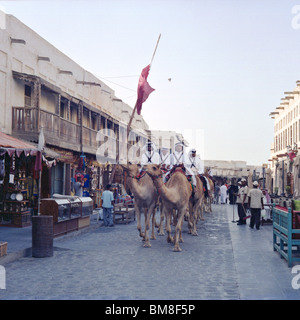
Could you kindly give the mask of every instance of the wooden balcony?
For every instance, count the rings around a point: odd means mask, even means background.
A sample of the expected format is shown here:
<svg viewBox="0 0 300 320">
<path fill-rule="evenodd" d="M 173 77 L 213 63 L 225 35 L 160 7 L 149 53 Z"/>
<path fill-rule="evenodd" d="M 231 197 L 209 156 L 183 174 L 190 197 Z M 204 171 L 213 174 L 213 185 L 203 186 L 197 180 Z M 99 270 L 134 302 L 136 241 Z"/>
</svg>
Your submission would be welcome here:
<svg viewBox="0 0 300 320">
<path fill-rule="evenodd" d="M 77 124 L 62 118 L 58 115 L 44 110 L 40 110 L 40 118 L 39 120 L 40 126 L 44 128 L 45 140 L 47 144 L 80 152 L 81 142 L 81 130 L 80 125 Z M 12 107 L 12 131 L 13 135 L 24 139 L 37 142 L 39 133 L 38 126 L 38 112 L 36 108 L 20 107 Z"/>
<path fill-rule="evenodd" d="M 29 141 L 37 141 L 38 134 L 37 127 L 37 113 L 35 108 L 23 107 L 12 107 L 12 131 L 13 135 Z"/>
<path fill-rule="evenodd" d="M 40 110 L 38 120 L 38 112 L 36 108 L 24 107 L 12 107 L 12 135 L 28 141 L 38 142 L 38 137 L 39 133 L 38 126 L 43 127 L 46 144 L 78 152 L 82 152 L 97 155 L 98 160 L 105 163 L 107 161 L 114 163 L 117 155 L 121 151 L 120 159 L 126 159 L 126 153 L 132 161 L 140 156 L 140 147 L 131 143 L 121 147 L 121 142 L 117 139 L 117 135 L 109 136 L 105 134 L 107 130 L 100 130 L 98 131 L 70 121 L 63 118 L 58 115 L 45 110 Z"/>
<path fill-rule="evenodd" d="M 80 140 L 80 134 L 81 130 L 80 125 L 73 123 L 72 122 L 62 118 L 55 114 L 51 113 L 47 111 L 41 110 L 40 113 L 40 126 L 44 128 L 44 131 L 46 143 L 58 146 L 62 148 L 70 149 L 79 152 L 81 143 Z"/>
</svg>

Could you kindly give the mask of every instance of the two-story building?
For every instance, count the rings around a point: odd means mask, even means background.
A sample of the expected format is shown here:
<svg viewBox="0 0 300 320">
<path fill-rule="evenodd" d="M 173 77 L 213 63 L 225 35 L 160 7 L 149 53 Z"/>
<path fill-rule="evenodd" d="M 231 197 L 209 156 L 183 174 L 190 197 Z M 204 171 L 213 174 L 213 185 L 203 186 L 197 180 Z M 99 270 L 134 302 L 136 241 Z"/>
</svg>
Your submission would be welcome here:
<svg viewBox="0 0 300 320">
<path fill-rule="evenodd" d="M 124 148 L 120 148 L 126 137 L 127 124 L 132 113 L 132 108 L 116 97 L 114 91 L 91 73 L 80 66 L 20 21 L 16 17 L 0 12 L 1 17 L 0 34 L 0 131 L 24 140 L 37 144 L 39 134 L 42 127 L 45 138 L 45 159 L 50 160 L 54 158 L 58 160 L 56 165 L 48 169 L 45 163 L 42 178 L 42 196 L 49 197 L 54 193 L 71 194 L 71 178 L 75 176 L 76 172 L 82 170 L 83 164 L 93 169 L 92 176 L 97 177 L 93 184 L 94 188 L 99 187 L 107 182 L 110 168 L 107 164 L 116 162 L 116 155 L 123 149 L 124 156 L 129 149 L 129 156 L 137 156 L 141 147 L 145 144 L 148 138 L 148 126 L 142 116 L 136 114 L 131 125 L 132 130 L 129 136 L 129 144 Z"/>
<path fill-rule="evenodd" d="M 274 120 L 274 139 L 271 146 L 271 156 L 270 160 L 273 173 L 273 191 L 277 192 L 280 195 L 284 193 L 292 193 L 296 198 L 300 196 L 299 170 L 300 158 L 298 155 L 298 148 L 300 140 L 300 81 L 296 81 L 296 86 L 292 91 L 284 92 L 284 96 L 275 110 L 270 113 L 270 117 Z"/>
</svg>

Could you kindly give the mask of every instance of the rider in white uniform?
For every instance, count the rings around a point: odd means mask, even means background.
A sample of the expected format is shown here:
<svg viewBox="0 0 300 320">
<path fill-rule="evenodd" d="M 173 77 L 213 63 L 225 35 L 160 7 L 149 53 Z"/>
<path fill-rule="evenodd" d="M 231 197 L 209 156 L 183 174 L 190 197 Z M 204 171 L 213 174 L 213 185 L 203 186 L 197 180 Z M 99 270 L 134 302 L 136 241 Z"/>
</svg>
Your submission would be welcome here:
<svg viewBox="0 0 300 320">
<path fill-rule="evenodd" d="M 173 159 L 171 154 L 169 148 L 163 147 L 160 150 L 160 158 L 161 170 L 164 172 L 163 177 L 165 183 L 166 181 L 166 177 L 171 169 L 172 167 L 172 159 Z"/>
<path fill-rule="evenodd" d="M 153 142 L 150 142 L 146 143 L 142 150 L 143 151 L 144 151 L 141 158 L 141 165 L 154 164 L 160 164 L 160 157 L 155 144 Z"/>
<path fill-rule="evenodd" d="M 189 158 L 186 154 L 184 148 L 185 147 L 183 143 L 181 142 L 179 142 L 175 144 L 175 149 L 172 155 L 173 157 L 173 165 L 178 165 L 183 164 L 186 170 L 187 174 L 191 176 L 192 178 L 192 184 L 196 186 L 196 179 L 194 174 L 192 170 L 191 169 L 191 164 L 189 160 Z"/>
<path fill-rule="evenodd" d="M 199 175 L 197 174 L 203 175 L 204 171 L 203 161 L 201 160 L 199 156 L 197 156 L 196 149 L 191 149 L 188 154 L 189 160 L 189 164 L 190 168 L 194 174 L 195 175 Z M 210 186 L 208 180 L 204 175 L 204 179 L 205 177 L 207 190 L 210 190 Z"/>
</svg>

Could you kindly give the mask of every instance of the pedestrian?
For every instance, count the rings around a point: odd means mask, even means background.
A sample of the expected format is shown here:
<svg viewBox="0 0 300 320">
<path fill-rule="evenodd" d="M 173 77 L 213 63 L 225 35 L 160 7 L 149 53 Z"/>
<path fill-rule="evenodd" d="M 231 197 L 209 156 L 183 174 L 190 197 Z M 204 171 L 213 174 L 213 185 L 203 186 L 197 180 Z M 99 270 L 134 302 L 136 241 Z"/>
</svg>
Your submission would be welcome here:
<svg viewBox="0 0 300 320">
<path fill-rule="evenodd" d="M 215 185 L 214 192 L 214 202 L 215 204 L 219 204 L 220 188 L 219 184 L 218 183 Z"/>
<path fill-rule="evenodd" d="M 238 187 L 233 180 L 232 182 L 228 189 L 229 199 L 229 203 L 234 205 L 236 202 L 236 195 L 238 191 Z"/>
<path fill-rule="evenodd" d="M 83 187 L 84 183 L 81 178 L 81 176 L 79 176 L 78 175 L 77 180 L 74 185 L 75 196 L 82 197 L 83 193 Z"/>
<path fill-rule="evenodd" d="M 240 182 L 239 180 L 238 185 L 239 189 L 238 189 L 236 201 L 238 212 L 239 220 L 237 224 L 237 225 L 241 225 L 246 224 L 246 220 L 245 219 L 246 215 L 245 214 L 245 210 L 242 203 L 244 193 L 243 192 L 243 188 L 241 180 Z"/>
<path fill-rule="evenodd" d="M 246 213 L 248 209 L 248 194 L 250 190 L 247 184 L 247 180 L 244 178 L 241 179 L 242 187 L 242 191 L 241 195 L 242 203 L 242 207 L 245 215 L 244 219 L 245 225 L 246 223 Z"/>
<path fill-rule="evenodd" d="M 223 184 L 220 188 L 221 204 L 225 204 L 226 202 L 227 192 L 227 188 L 225 184 Z"/>
<path fill-rule="evenodd" d="M 253 230 L 255 224 L 257 230 L 261 229 L 260 228 L 261 210 L 264 209 L 263 197 L 264 197 L 262 192 L 258 187 L 258 183 L 259 182 L 255 181 L 253 183 L 253 187 L 254 188 L 249 191 L 249 206 L 251 211 L 250 226 Z"/>
<path fill-rule="evenodd" d="M 114 198 L 113 194 L 110 190 L 111 186 L 112 185 L 108 184 L 105 189 L 106 189 L 102 194 L 102 202 L 103 214 L 104 226 L 107 227 L 107 226 L 112 227 L 114 226 L 112 216 L 112 211 Z"/>
</svg>

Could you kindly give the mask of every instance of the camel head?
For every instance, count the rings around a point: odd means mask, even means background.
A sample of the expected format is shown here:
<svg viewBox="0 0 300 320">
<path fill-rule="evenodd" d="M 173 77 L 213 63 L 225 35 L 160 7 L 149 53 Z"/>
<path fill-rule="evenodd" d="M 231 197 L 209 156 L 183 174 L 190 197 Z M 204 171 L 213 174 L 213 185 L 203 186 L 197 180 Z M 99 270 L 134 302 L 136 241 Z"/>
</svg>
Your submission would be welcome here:
<svg viewBox="0 0 300 320">
<path fill-rule="evenodd" d="M 145 166 L 146 171 L 150 176 L 150 177 L 154 178 L 161 177 L 163 173 L 160 168 L 161 168 L 161 165 L 153 164 L 149 164 Z"/>
<path fill-rule="evenodd" d="M 137 176 L 139 174 L 140 170 L 140 166 L 138 164 L 134 164 L 129 162 L 127 165 L 122 165 L 123 170 L 127 172 L 130 176 Z"/>
</svg>

